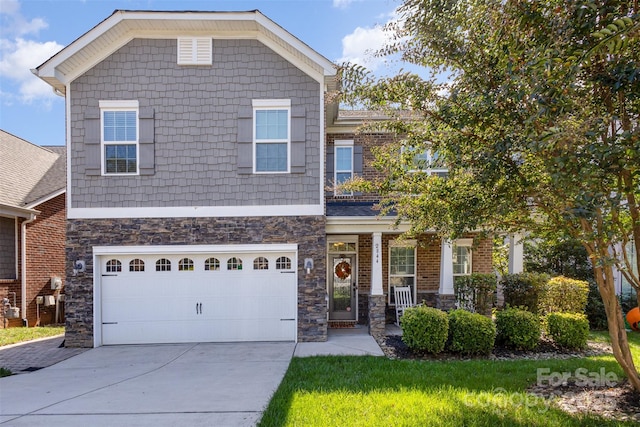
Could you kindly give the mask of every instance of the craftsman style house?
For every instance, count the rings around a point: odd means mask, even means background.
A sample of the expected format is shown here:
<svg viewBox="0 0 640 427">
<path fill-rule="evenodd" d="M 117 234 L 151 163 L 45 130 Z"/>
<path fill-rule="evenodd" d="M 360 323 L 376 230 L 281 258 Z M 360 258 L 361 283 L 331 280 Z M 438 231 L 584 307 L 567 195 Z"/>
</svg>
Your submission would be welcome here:
<svg viewBox="0 0 640 427">
<path fill-rule="evenodd" d="M 355 174 L 370 174 L 371 146 L 393 140 L 389 134 L 363 135 L 354 133 L 362 118 L 355 113 L 340 112 L 337 105 L 325 102 L 325 94 L 337 86 L 335 65 L 257 11 L 241 12 L 167 12 L 117 11 L 33 71 L 66 99 L 68 172 L 67 207 L 67 346 L 92 346 L 128 343 L 162 343 L 212 341 L 324 341 L 330 326 L 368 325 L 374 334 L 384 327 L 385 309 L 393 306 L 393 286 L 410 285 L 414 300 L 449 308 L 453 303 L 453 276 L 491 270 L 491 245 L 487 242 L 472 247 L 470 238 L 447 244 L 427 234 L 416 241 L 395 241 L 401 230 L 392 228 L 393 218 L 380 218 L 372 208 L 376 196 L 348 194 L 326 183 L 342 182 Z"/>
</svg>

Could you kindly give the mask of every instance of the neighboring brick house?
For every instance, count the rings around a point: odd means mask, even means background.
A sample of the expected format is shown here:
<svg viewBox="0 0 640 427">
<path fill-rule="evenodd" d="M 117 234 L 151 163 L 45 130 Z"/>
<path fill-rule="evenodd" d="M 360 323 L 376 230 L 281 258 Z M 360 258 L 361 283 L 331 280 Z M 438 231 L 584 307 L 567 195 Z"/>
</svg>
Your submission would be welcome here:
<svg viewBox="0 0 640 427">
<path fill-rule="evenodd" d="M 326 340 L 329 324 L 370 323 L 376 333 L 384 322 L 384 308 L 392 303 L 389 284 L 413 284 L 416 299 L 450 308 L 454 270 L 491 272 L 491 246 L 487 242 L 471 250 L 469 238 L 452 247 L 427 234 L 418 240 L 426 246 L 395 243 L 399 231 L 391 227 L 393 219 L 377 218 L 371 207 L 375 196 L 336 196 L 324 184 L 357 173 L 367 174 L 371 145 L 390 140 L 391 135 L 356 136 L 355 129 L 361 118 L 338 114 L 338 105 L 325 103 L 325 93 L 337 87 L 335 65 L 257 11 L 243 12 L 167 12 L 117 11 L 36 69 L 36 74 L 66 97 L 69 171 L 67 255 L 67 346 L 96 346 L 108 344 L 215 341 Z M 454 266 L 454 247 L 459 262 Z"/>
<path fill-rule="evenodd" d="M 9 303 L 4 305 L 1 310 L 2 322 L 0 327 L 33 326 L 64 322 L 65 244 L 66 219 L 65 208 L 66 173 L 66 149 L 58 146 L 41 147 L 0 130 L 0 297 Z M 37 297 L 43 297 L 40 302 Z"/>
</svg>

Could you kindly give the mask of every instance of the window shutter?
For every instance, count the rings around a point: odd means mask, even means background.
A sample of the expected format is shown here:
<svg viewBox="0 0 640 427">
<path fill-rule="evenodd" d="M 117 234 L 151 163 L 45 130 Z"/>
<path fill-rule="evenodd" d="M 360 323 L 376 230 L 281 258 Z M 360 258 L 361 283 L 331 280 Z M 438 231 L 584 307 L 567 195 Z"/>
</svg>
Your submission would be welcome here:
<svg viewBox="0 0 640 427">
<path fill-rule="evenodd" d="M 334 163 L 335 155 L 334 146 L 332 145 L 326 147 L 326 167 L 325 173 L 326 177 L 325 190 L 325 197 L 330 197 L 334 195 Z"/>
<path fill-rule="evenodd" d="M 253 174 L 253 109 L 250 107 L 240 107 L 238 114 L 237 149 L 237 174 Z"/>
<path fill-rule="evenodd" d="M 139 109 L 138 117 L 139 123 L 139 175 L 153 175 L 155 172 L 155 137 L 154 114 L 154 109 L 150 107 L 144 107 Z"/>
<path fill-rule="evenodd" d="M 354 145 L 353 150 L 353 169 L 354 175 L 362 175 L 363 171 L 363 147 L 360 145 Z M 354 192 L 353 195 L 355 196 L 362 195 L 362 192 Z"/>
<path fill-rule="evenodd" d="M 354 174 L 356 174 L 361 175 L 363 171 L 363 147 L 360 145 L 354 145 L 353 150 L 353 170 Z"/>
<path fill-rule="evenodd" d="M 178 38 L 177 57 L 177 61 L 178 65 L 212 65 L 212 38 Z"/>
<path fill-rule="evenodd" d="M 88 176 L 97 176 L 101 175 L 101 149 L 100 110 L 97 108 L 87 108 L 84 112 L 84 121 L 85 135 L 84 140 L 85 162 L 85 174 Z"/>
<path fill-rule="evenodd" d="M 306 159 L 306 116 L 304 107 L 294 107 L 291 111 L 291 173 L 305 173 Z"/>
</svg>

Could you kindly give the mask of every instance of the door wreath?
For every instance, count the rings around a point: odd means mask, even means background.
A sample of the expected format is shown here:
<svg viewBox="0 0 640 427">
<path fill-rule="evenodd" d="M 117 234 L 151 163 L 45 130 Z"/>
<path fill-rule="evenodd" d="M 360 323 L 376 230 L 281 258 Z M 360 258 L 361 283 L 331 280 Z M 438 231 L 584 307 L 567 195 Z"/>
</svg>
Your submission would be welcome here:
<svg viewBox="0 0 640 427">
<path fill-rule="evenodd" d="M 335 273 L 338 278 L 342 280 L 346 279 L 347 278 L 351 275 L 351 267 L 349 263 L 345 261 L 342 261 L 336 265 L 335 269 Z"/>
</svg>

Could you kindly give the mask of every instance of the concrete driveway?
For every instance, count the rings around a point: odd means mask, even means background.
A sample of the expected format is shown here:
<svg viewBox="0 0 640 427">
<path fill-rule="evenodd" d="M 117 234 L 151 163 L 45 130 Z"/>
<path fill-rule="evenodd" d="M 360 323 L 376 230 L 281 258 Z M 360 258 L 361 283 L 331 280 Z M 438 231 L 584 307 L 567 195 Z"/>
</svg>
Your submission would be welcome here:
<svg viewBox="0 0 640 427">
<path fill-rule="evenodd" d="M 0 423 L 13 426 L 164 426 L 182 425 L 195 426 L 251 426 L 256 424 L 287 369 L 295 348 L 295 343 L 207 343 L 197 344 L 106 346 L 90 350 L 52 366 L 29 374 L 0 378 Z"/>
</svg>

